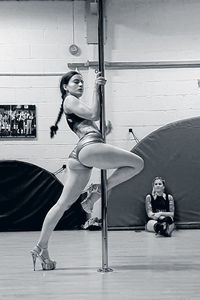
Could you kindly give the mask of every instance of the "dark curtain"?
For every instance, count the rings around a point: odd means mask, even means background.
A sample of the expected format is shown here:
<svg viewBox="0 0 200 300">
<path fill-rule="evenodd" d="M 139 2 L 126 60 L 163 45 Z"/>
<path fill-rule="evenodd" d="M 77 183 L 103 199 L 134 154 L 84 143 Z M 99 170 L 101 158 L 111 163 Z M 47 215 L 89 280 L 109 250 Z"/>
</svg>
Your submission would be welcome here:
<svg viewBox="0 0 200 300">
<path fill-rule="evenodd" d="M 32 164 L 19 161 L 0 161 L 0 231 L 14 231 L 18 230 L 22 231 L 35 230 L 40 230 L 45 216 L 49 210 L 57 201 L 62 191 L 63 187 L 62 183 L 52 174 L 46 170 Z M 81 225 L 85 223 L 87 217 L 86 213 L 82 210 L 80 203 L 84 198 L 86 194 L 83 194 L 62 217 L 56 228 L 57 229 L 75 229 L 80 228 Z"/>
</svg>

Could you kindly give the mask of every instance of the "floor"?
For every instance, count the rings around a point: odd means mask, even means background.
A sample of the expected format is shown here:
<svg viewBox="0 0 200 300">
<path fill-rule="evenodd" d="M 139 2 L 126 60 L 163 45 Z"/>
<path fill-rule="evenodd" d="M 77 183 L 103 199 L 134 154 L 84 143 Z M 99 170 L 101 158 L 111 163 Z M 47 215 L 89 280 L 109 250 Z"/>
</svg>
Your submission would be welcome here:
<svg viewBox="0 0 200 300">
<path fill-rule="evenodd" d="M 200 230 L 179 230 L 174 232 L 171 238 L 156 237 L 153 233 L 142 231 L 108 231 L 109 265 L 114 272 L 102 273 L 97 271 L 102 263 L 102 240 L 100 231 L 78 230 L 80 231 L 54 231 L 50 244 L 51 257 L 57 261 L 57 269 L 52 271 L 43 271 L 39 262 L 37 262 L 36 271 L 33 271 L 32 262 L 30 251 L 38 238 L 39 232 L 0 232 L 0 253 L 1 257 L 0 268 L 0 299 L 12 299 L 41 300 L 45 299 L 100 300 L 138 300 L 142 299 L 155 300 L 163 300 L 167 299 L 182 300 L 200 299 Z"/>
</svg>

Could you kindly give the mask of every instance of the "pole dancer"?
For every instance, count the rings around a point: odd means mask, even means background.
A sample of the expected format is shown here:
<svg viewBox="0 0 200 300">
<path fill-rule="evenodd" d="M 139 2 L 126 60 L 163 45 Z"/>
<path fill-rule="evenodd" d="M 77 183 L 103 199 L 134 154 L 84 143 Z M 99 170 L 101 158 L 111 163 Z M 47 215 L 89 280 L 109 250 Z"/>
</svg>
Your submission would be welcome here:
<svg viewBox="0 0 200 300">
<path fill-rule="evenodd" d="M 67 175 L 61 195 L 56 204 L 50 209 L 45 218 L 40 235 L 35 247 L 31 251 L 33 262 L 33 268 L 35 271 L 36 259 L 40 260 L 43 270 L 52 270 L 56 268 L 56 262 L 50 258 L 48 248 L 48 243 L 54 229 L 66 210 L 68 210 L 71 206 L 79 197 L 84 190 L 88 183 L 91 175 L 92 168 L 95 167 L 102 170 L 111 169 L 116 169 L 107 181 L 107 189 L 108 191 L 117 185 L 125 181 L 138 174 L 143 168 L 143 159 L 133 153 L 105 143 L 104 139 L 95 122 L 100 119 L 100 86 L 104 86 L 106 82 L 105 78 L 99 72 L 96 76 L 95 80 L 93 100 L 90 106 L 86 105 L 85 102 L 80 99 L 84 90 L 84 81 L 82 75 L 76 71 L 70 71 L 61 78 L 60 87 L 62 102 L 55 124 L 51 127 L 50 136 L 54 137 L 58 130 L 58 125 L 63 113 L 70 128 L 79 138 L 78 142 L 73 150 L 70 154 L 67 161 Z M 97 192 L 99 197 L 101 190 L 100 185 L 93 185 L 89 190 L 88 194 L 82 205 L 87 212 L 91 207 L 91 197 Z"/>
</svg>

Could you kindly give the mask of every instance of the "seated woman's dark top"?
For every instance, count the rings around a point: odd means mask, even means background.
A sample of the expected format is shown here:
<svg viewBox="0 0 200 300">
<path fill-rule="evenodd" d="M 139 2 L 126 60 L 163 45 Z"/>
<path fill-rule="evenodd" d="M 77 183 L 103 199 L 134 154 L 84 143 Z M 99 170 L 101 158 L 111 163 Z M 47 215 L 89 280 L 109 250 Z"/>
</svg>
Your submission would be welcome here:
<svg viewBox="0 0 200 300">
<path fill-rule="evenodd" d="M 158 194 L 155 200 L 153 196 L 151 195 L 153 194 L 150 194 L 151 198 L 151 200 L 152 212 L 154 213 L 163 211 L 161 212 L 169 212 L 169 203 L 168 194 L 164 194 L 166 195 L 166 199 L 162 196 L 158 196 Z"/>
</svg>

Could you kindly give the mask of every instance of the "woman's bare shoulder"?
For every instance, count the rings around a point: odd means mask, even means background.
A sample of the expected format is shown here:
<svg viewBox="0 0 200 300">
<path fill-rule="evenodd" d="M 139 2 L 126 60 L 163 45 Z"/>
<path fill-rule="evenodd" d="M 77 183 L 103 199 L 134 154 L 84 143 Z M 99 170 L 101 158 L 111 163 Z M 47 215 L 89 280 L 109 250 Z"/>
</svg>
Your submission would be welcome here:
<svg viewBox="0 0 200 300">
<path fill-rule="evenodd" d="M 72 95 L 69 95 L 65 97 L 63 104 L 63 108 L 65 113 L 72 113 L 73 109 L 74 106 L 76 101 L 78 101 L 76 97 Z"/>
</svg>

